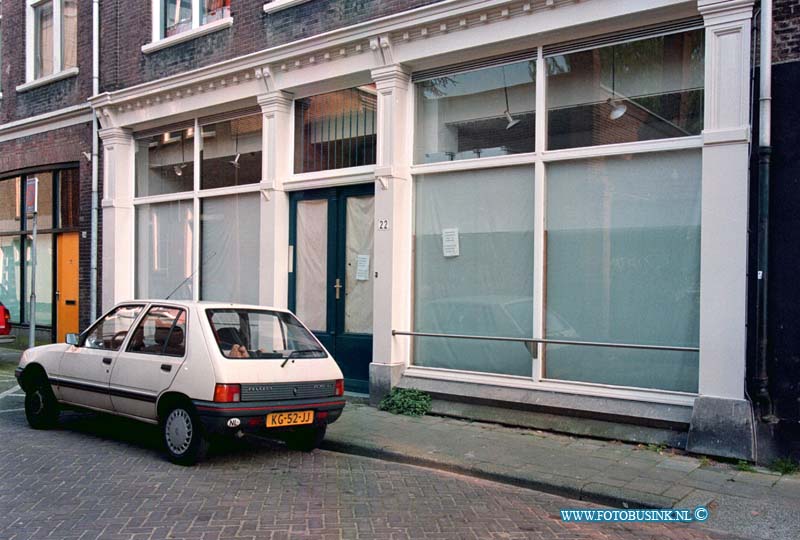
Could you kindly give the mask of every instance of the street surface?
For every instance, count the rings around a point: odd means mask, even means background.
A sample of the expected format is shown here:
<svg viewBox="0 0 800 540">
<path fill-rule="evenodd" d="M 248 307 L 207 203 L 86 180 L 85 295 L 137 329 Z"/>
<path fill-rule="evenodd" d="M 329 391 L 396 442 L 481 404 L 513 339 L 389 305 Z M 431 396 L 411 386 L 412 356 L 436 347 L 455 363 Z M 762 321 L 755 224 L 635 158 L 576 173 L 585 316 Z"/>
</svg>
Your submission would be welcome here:
<svg viewBox="0 0 800 540">
<path fill-rule="evenodd" d="M 106 539 L 110 540 L 193 539 L 431 539 L 687 539 L 730 538 L 695 525 L 593 524 L 564 524 L 557 515 L 560 508 L 589 507 L 576 501 L 481 480 L 414 467 L 319 450 L 309 454 L 290 452 L 277 444 L 256 440 L 234 442 L 212 451 L 207 461 L 192 469 L 170 464 L 160 455 L 158 429 L 135 422 L 86 413 L 63 412 L 59 430 L 37 432 L 28 428 L 22 410 L 23 400 L 5 363 L 0 366 L 0 436 L 0 538 L 5 540 L 36 539 Z"/>
</svg>

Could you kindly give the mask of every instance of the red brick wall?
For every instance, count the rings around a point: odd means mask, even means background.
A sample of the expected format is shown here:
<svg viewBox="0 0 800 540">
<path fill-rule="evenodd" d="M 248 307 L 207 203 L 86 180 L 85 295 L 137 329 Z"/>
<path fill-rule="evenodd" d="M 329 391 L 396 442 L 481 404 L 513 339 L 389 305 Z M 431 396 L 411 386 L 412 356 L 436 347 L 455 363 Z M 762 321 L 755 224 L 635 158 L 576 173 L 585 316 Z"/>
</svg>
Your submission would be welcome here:
<svg viewBox="0 0 800 540">
<path fill-rule="evenodd" d="M 3 96 L 0 100 L 0 124 L 22 119 L 66 107 L 84 103 L 91 94 L 92 28 L 92 3 L 88 1 L 78 2 L 78 65 L 80 72 L 77 76 L 48 84 L 44 86 L 23 92 L 17 92 L 15 87 L 25 83 L 25 0 L 7 0 L 2 3 L 2 57 L 0 61 L 2 72 L 2 92 Z"/>
<path fill-rule="evenodd" d="M 779 63 L 800 60 L 800 2 L 797 0 L 774 0 L 773 7 L 774 30 L 773 39 L 773 61 Z"/>
<path fill-rule="evenodd" d="M 0 143 L 0 179 L 15 175 L 16 171 L 33 168 L 45 170 L 54 165 L 67 164 L 76 164 L 80 169 L 79 196 L 79 230 L 81 234 L 79 249 L 80 270 L 79 275 L 80 295 L 79 299 L 80 319 L 80 328 L 84 329 L 88 326 L 89 302 L 90 262 L 91 178 L 91 164 L 81 153 L 91 153 L 91 124 L 87 123 Z M 98 289 L 98 299 L 102 295 Z M 102 227 L 99 235 L 102 237 Z M 102 182 L 98 188 L 102 189 Z"/>
</svg>

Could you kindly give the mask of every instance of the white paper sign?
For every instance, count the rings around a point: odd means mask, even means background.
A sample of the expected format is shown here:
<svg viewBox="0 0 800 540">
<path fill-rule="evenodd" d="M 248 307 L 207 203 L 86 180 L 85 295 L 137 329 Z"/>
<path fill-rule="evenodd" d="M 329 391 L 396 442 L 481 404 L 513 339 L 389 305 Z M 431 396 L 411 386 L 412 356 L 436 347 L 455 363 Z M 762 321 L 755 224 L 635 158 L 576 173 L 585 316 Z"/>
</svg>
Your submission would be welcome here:
<svg viewBox="0 0 800 540">
<path fill-rule="evenodd" d="M 367 281 L 369 278 L 369 271 L 370 255 L 357 255 L 357 262 L 356 281 Z"/>
<path fill-rule="evenodd" d="M 446 229 L 442 229 L 443 255 L 445 257 L 456 257 L 460 255 L 459 246 L 459 233 L 457 228 L 448 228 Z"/>
</svg>

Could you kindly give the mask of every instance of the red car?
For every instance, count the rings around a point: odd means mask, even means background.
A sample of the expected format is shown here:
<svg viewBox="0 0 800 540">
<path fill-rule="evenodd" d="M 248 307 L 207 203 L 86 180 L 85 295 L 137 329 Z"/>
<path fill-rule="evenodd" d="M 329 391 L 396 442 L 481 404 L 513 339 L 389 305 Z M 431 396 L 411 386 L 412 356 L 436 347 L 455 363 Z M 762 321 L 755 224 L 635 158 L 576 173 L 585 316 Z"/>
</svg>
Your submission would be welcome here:
<svg viewBox="0 0 800 540">
<path fill-rule="evenodd" d="M 10 316 L 10 312 L 0 301 L 0 336 L 2 336 L 10 334 L 11 328 Z"/>
</svg>

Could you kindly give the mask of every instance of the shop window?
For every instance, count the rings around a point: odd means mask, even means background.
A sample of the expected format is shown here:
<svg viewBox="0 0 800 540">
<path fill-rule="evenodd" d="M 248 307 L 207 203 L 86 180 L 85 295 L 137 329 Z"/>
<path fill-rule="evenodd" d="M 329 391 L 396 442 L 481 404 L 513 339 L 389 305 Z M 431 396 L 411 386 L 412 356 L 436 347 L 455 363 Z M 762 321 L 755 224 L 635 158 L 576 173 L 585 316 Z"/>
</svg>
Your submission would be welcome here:
<svg viewBox="0 0 800 540">
<path fill-rule="evenodd" d="M 701 151 L 693 150 L 552 163 L 547 167 L 546 234 L 546 336 L 550 339 L 695 347 L 699 341 L 699 298 Z M 547 345 L 544 358 L 546 378 L 689 392 L 698 391 L 698 353 L 560 345 Z"/>
<path fill-rule="evenodd" d="M 704 78 L 704 31 L 698 30 L 685 33 L 669 35 L 547 58 L 547 103 L 548 149 L 560 149 L 697 135 L 701 133 L 703 126 Z"/>
<path fill-rule="evenodd" d="M 27 177 L 29 178 L 36 177 L 39 179 L 38 186 L 38 201 L 37 226 L 38 230 L 50 229 L 54 227 L 53 216 L 53 180 L 54 174 L 51 172 L 38 172 Z M 26 220 L 26 230 L 32 230 L 33 226 L 33 220 L 29 215 Z"/>
<path fill-rule="evenodd" d="M 79 169 L 65 169 L 59 172 L 58 178 L 59 224 L 60 228 L 71 228 L 79 226 Z"/>
<path fill-rule="evenodd" d="M 414 271 L 414 329 L 418 332 L 504 337 L 529 338 L 533 335 L 534 203 L 534 176 L 532 167 L 510 168 L 416 176 L 415 180 Z M 419 337 L 414 340 L 414 365 L 528 377 L 532 376 L 532 355 L 525 343 Z"/>
<path fill-rule="evenodd" d="M 160 21 L 159 39 L 171 37 L 188 31 L 194 28 L 230 17 L 230 0 L 160 0 L 160 10 L 157 14 Z"/>
<path fill-rule="evenodd" d="M 21 227 L 21 177 L 15 177 L 6 179 L 0 180 L 0 233 L 8 232 L 19 231 Z"/>
<path fill-rule="evenodd" d="M 27 0 L 28 8 L 28 16 L 31 23 L 32 34 L 27 37 L 28 55 L 28 80 L 31 81 L 57 74 L 65 70 L 77 67 L 77 17 L 78 13 L 77 0 Z"/>
<path fill-rule="evenodd" d="M 136 206 L 136 295 L 140 298 L 165 298 L 172 293 L 172 299 L 191 299 L 193 288 L 192 280 L 193 256 L 193 202 L 189 200 L 154 204 L 145 204 Z"/>
<path fill-rule="evenodd" d="M 53 296 L 53 234 L 38 234 L 36 242 L 36 274 L 35 279 L 36 301 L 35 305 L 36 313 L 36 325 L 52 326 Z M 25 289 L 29 295 L 31 290 L 32 242 L 27 237 L 24 241 L 25 265 Z M 25 312 L 25 324 L 30 322 L 30 312 L 29 308 Z"/>
<path fill-rule="evenodd" d="M 20 236 L 0 236 L 0 302 L 8 308 L 10 312 L 12 322 L 19 322 L 21 314 L 21 281 L 20 277 L 21 259 Z"/>
<path fill-rule="evenodd" d="M 258 183 L 262 177 L 262 116 L 258 114 L 233 119 L 202 126 L 202 164 L 201 185 L 202 189 L 216 188 Z"/>
<path fill-rule="evenodd" d="M 260 296 L 259 283 L 260 259 L 260 197 L 257 193 L 208 198 L 202 200 L 201 228 L 201 299 L 252 304 L 258 304 Z"/>
<path fill-rule="evenodd" d="M 194 142 L 192 134 L 188 129 L 172 131 L 136 140 L 136 195 L 140 197 L 190 191 L 194 189 Z"/>
<path fill-rule="evenodd" d="M 415 163 L 427 163 L 477 158 L 529 152 L 534 152 L 535 62 L 532 60 L 428 79 L 416 83 L 417 109 L 415 152 Z"/>
<path fill-rule="evenodd" d="M 295 148 L 294 173 L 302 173 L 376 164 L 376 116 L 377 102 L 375 84 L 314 96 L 295 101 Z"/>
</svg>

